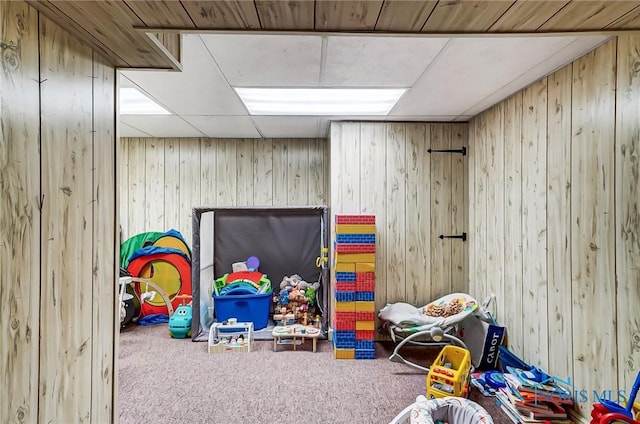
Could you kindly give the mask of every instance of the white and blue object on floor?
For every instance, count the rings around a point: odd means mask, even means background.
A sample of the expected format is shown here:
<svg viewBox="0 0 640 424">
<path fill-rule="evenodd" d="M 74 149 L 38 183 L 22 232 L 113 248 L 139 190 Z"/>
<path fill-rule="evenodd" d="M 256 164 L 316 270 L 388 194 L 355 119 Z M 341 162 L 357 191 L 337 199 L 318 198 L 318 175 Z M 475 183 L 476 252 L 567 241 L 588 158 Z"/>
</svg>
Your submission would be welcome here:
<svg viewBox="0 0 640 424">
<path fill-rule="evenodd" d="M 435 424 L 439 422 L 445 422 L 459 424 L 493 424 L 492 418 L 484 408 L 475 402 L 465 398 L 457 397 L 446 397 L 427 400 L 425 396 L 419 395 L 414 403 L 408 406 L 393 419 L 389 424 Z"/>
</svg>

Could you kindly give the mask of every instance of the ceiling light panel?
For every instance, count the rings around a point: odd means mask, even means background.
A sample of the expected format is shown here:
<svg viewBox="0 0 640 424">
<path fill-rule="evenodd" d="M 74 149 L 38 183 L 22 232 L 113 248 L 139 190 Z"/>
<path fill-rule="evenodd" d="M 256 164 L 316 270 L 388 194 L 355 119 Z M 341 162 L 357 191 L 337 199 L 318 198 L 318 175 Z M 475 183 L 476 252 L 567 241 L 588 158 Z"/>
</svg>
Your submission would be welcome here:
<svg viewBox="0 0 640 424">
<path fill-rule="evenodd" d="M 171 113 L 144 93 L 134 87 L 121 87 L 119 95 L 119 113 L 122 115 L 170 115 Z"/>
<path fill-rule="evenodd" d="M 447 43 L 449 38 L 348 36 L 329 36 L 326 51 L 326 61 L 321 79 L 321 85 L 336 87 L 344 86 L 369 87 L 409 87 L 415 82 Z"/>
<path fill-rule="evenodd" d="M 405 91 L 405 89 L 327 89 L 271 88 L 235 88 L 251 115 L 386 115 L 395 104 Z"/>
<path fill-rule="evenodd" d="M 256 34 L 203 34 L 202 39 L 231 86 L 293 86 L 300 87 L 317 86 L 319 82 L 322 45 L 322 37 L 317 36 Z"/>
<path fill-rule="evenodd" d="M 183 72 L 141 70 L 127 71 L 121 71 L 122 75 L 143 89 L 148 92 L 178 115 L 239 115 L 246 114 L 244 107 L 226 81 L 205 47 L 199 35 L 185 33 L 182 48 L 182 54 Z"/>
</svg>

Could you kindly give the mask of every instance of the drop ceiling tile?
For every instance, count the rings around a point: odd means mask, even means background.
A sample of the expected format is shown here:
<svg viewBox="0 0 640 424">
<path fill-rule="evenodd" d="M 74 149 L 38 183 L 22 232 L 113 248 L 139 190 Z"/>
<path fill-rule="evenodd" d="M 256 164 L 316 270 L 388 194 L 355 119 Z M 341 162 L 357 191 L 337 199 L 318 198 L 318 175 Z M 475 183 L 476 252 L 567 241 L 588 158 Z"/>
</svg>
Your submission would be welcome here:
<svg viewBox="0 0 640 424">
<path fill-rule="evenodd" d="M 403 96 L 392 110 L 392 114 L 457 115 L 463 114 L 469 107 L 503 87 L 547 59 L 547 57 L 561 50 L 573 41 L 574 37 L 556 37 L 552 36 L 536 37 L 488 37 L 478 38 L 454 38 L 412 88 Z M 530 74 L 531 82 L 544 76 Z M 567 54 L 567 61 L 573 59 Z"/>
<path fill-rule="evenodd" d="M 256 116 L 252 118 L 265 138 L 314 138 L 325 137 L 329 120 L 316 117 L 300 116 Z"/>
<path fill-rule="evenodd" d="M 539 80 L 542 77 L 550 74 L 565 65 L 582 56 L 592 50 L 597 46 L 607 41 L 611 37 L 604 35 L 592 36 L 585 36 L 575 37 L 573 42 L 567 45 L 561 50 L 550 56 L 540 63 L 530 68 L 524 73 L 470 107 L 463 114 L 474 116 L 498 103 L 532 82 Z"/>
<path fill-rule="evenodd" d="M 235 93 L 227 83 L 211 57 L 199 36 L 192 34 L 185 34 L 183 41 L 183 72 L 141 70 L 133 71 L 121 71 L 123 76 L 149 94 L 160 103 L 173 112 L 179 115 L 240 115 L 248 113 Z M 121 85 L 128 82 L 122 81 Z"/>
<path fill-rule="evenodd" d="M 208 137 L 215 138 L 257 138 L 261 137 L 250 116 L 183 116 L 183 118 L 193 126 L 197 128 Z"/>
<path fill-rule="evenodd" d="M 445 38 L 417 37 L 383 37 L 361 36 L 330 36 L 327 43 L 326 54 L 326 62 L 323 68 L 321 83 L 327 86 L 386 87 L 409 87 L 418 79 L 425 69 L 445 46 L 449 39 Z"/>
<path fill-rule="evenodd" d="M 300 87 L 317 86 L 319 82 L 322 45 L 322 36 L 256 34 L 204 34 L 202 39 L 231 86 L 255 87 L 264 86 L 273 87 L 296 86 Z"/>
<path fill-rule="evenodd" d="M 119 137 L 140 137 L 142 138 L 151 137 L 151 135 L 140 130 L 130 125 L 120 122 L 119 129 Z"/>
<path fill-rule="evenodd" d="M 203 134 L 179 116 L 171 115 L 121 115 L 120 118 L 122 124 L 128 125 L 148 134 L 153 137 L 203 137 Z"/>
</svg>

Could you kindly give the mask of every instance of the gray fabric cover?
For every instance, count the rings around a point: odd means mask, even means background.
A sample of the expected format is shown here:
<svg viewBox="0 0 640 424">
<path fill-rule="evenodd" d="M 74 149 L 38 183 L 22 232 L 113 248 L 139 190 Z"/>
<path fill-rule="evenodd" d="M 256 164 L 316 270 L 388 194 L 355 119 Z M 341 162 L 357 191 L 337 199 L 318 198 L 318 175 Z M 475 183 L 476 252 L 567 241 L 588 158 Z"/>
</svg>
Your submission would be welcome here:
<svg viewBox="0 0 640 424">
<path fill-rule="evenodd" d="M 193 232 L 192 289 L 194 302 L 193 307 L 192 337 L 194 341 L 204 341 L 208 339 L 208 334 L 212 321 L 213 305 L 210 294 L 212 279 L 231 272 L 233 263 L 244 261 L 250 256 L 257 256 L 260 260 L 259 271 L 264 272 L 271 281 L 275 293 L 283 277 L 297 274 L 310 283 L 321 281 L 321 286 L 317 294 L 319 306 L 325 311 L 327 302 L 328 274 L 328 267 L 316 268 L 316 259 L 320 254 L 322 247 L 328 247 L 327 221 L 328 217 L 327 207 L 322 206 L 317 207 L 267 208 L 193 208 Z M 323 312 L 323 319 L 326 325 L 327 314 Z"/>
</svg>

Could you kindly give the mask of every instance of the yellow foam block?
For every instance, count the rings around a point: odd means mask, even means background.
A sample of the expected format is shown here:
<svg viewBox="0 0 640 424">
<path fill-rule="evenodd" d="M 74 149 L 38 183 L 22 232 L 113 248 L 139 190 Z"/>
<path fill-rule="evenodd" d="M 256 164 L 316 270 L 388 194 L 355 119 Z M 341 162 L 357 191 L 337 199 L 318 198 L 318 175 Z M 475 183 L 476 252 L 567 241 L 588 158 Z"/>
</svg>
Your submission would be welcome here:
<svg viewBox="0 0 640 424">
<path fill-rule="evenodd" d="M 334 310 L 338 312 L 352 312 L 356 311 L 356 302 L 341 302 L 335 301 L 334 304 Z"/>
<path fill-rule="evenodd" d="M 375 229 L 375 224 L 335 224 L 335 234 L 375 234 L 376 230 Z"/>
<path fill-rule="evenodd" d="M 355 359 L 355 349 L 342 349 L 334 348 L 334 354 L 336 359 Z"/>
<path fill-rule="evenodd" d="M 373 321 L 356 321 L 356 330 L 375 330 L 375 322 Z"/>
<path fill-rule="evenodd" d="M 375 253 L 341 253 L 335 252 L 335 263 L 375 263 Z"/>
<path fill-rule="evenodd" d="M 351 303 L 355 303 L 355 311 L 370 312 L 374 312 L 375 310 L 375 302 L 371 301 L 357 301 Z M 339 303 L 341 302 L 336 302 Z"/>
<path fill-rule="evenodd" d="M 337 272 L 358 272 L 356 271 L 357 267 L 357 264 L 351 263 L 336 263 L 333 269 Z"/>
<path fill-rule="evenodd" d="M 355 272 L 375 272 L 375 263 L 356 263 L 355 266 Z"/>
</svg>

